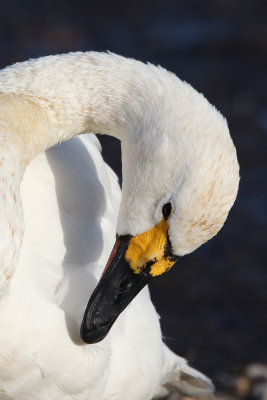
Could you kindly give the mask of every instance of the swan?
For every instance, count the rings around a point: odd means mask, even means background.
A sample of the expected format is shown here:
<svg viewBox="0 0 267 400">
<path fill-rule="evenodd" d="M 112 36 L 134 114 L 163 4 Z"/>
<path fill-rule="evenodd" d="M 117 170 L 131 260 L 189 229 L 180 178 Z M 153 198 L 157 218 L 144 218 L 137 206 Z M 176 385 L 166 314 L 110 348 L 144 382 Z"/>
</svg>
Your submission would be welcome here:
<svg viewBox="0 0 267 400">
<path fill-rule="evenodd" d="M 184 359 L 172 353 L 162 341 L 159 318 L 151 302 L 146 284 L 167 271 L 180 257 L 190 253 L 215 235 L 223 225 L 238 192 L 239 170 L 236 153 L 225 119 L 203 96 L 165 69 L 109 53 L 84 52 L 50 56 L 15 64 L 0 71 L 0 311 L 0 398 L 21 400 L 113 399 L 148 400 L 180 392 L 195 395 L 212 392 L 212 383 L 207 377 L 190 367 Z M 96 136 L 87 132 L 98 132 L 120 138 L 122 147 L 122 195 L 115 175 L 102 159 L 100 146 Z"/>
</svg>

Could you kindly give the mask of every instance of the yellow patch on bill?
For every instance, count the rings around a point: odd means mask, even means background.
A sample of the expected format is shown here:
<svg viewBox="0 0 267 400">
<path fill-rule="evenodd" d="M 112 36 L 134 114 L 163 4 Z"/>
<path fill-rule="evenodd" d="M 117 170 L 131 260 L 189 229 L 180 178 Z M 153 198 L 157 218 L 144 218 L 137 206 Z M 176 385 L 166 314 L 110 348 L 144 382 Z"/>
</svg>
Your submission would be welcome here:
<svg viewBox="0 0 267 400">
<path fill-rule="evenodd" d="M 154 277 L 162 274 L 165 272 L 166 272 L 174 265 L 175 261 L 171 261 L 169 257 L 168 256 L 165 260 L 164 258 L 154 263 L 151 267 L 150 274 Z"/>
<path fill-rule="evenodd" d="M 164 258 L 164 253 L 167 240 L 168 223 L 163 217 L 160 222 L 154 227 L 146 232 L 145 232 L 130 239 L 129 245 L 125 255 L 126 260 L 129 264 L 133 271 L 137 274 L 141 272 L 145 268 L 147 263 L 151 261 L 153 264 L 150 270 L 150 275 L 155 276 L 160 275 L 170 269 L 174 262 L 170 261 L 169 257 Z"/>
</svg>

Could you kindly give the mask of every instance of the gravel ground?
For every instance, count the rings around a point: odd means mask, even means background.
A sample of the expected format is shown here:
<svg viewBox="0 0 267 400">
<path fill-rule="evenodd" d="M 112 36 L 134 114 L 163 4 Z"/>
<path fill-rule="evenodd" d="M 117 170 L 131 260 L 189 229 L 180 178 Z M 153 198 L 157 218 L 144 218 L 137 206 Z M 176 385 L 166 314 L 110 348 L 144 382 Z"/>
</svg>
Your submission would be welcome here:
<svg viewBox="0 0 267 400">
<path fill-rule="evenodd" d="M 267 74 L 267 5 L 266 1 L 233 0 L 199 1 L 153 0 L 119 1 L 55 1 L 37 2 L 33 0 L 11 0 L 0 3 L 0 28 L 1 66 L 32 57 L 78 50 L 109 50 L 128 56 L 162 65 L 190 83 L 207 97 L 227 118 L 234 141 L 236 145 L 241 167 L 241 181 L 238 199 L 222 231 L 217 237 L 189 256 L 183 258 L 174 269 L 151 285 L 152 297 L 162 318 L 162 327 L 166 342 L 176 352 L 188 358 L 191 364 L 211 377 L 215 382 L 218 392 L 215 396 L 217 400 L 267 400 L 267 348 L 266 344 L 267 326 L 266 312 L 267 306 L 267 271 L 265 267 L 266 251 L 267 215 L 265 211 L 267 203 L 266 177 L 267 173 L 267 103 L 266 96 Z M 102 137 L 103 153 L 105 158 L 120 176 L 120 145 L 115 139 Z"/>
</svg>

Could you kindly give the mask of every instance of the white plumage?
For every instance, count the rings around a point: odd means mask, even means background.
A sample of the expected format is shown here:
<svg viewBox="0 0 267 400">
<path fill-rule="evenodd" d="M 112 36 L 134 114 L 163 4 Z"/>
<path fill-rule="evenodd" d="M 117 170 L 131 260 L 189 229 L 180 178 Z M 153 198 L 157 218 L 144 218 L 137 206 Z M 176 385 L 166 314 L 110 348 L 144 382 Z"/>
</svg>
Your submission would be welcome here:
<svg viewBox="0 0 267 400">
<path fill-rule="evenodd" d="M 191 220 L 190 236 L 186 227 L 176 240 L 173 221 L 169 229 L 176 254 L 189 252 L 216 233 L 223 223 L 236 195 L 238 180 L 238 166 L 234 149 L 224 120 L 202 97 L 172 75 L 161 69 L 111 55 L 91 53 L 78 53 L 41 59 L 15 65 L 0 72 L 0 129 L 1 139 L 0 215 L 1 219 L 0 270 L 0 391 L 4 397 L 19 400 L 68 400 L 110 399 L 146 400 L 178 390 L 194 394 L 209 391 L 212 385 L 207 378 L 187 366 L 186 361 L 170 352 L 162 342 L 158 317 L 150 300 L 148 290 L 144 289 L 119 317 L 109 334 L 102 342 L 92 345 L 83 344 L 79 335 L 80 325 L 87 302 L 100 277 L 114 243 L 120 200 L 120 189 L 115 175 L 102 159 L 99 142 L 94 135 L 84 135 L 43 151 L 54 144 L 86 131 L 100 131 L 122 138 L 124 188 L 118 228 L 119 234 L 143 232 L 158 222 L 160 209 L 168 197 L 179 198 L 176 209 L 183 210 L 184 204 L 178 193 L 188 196 L 190 186 L 202 205 L 200 228 L 208 222 L 208 233 L 197 229 L 197 239 L 191 239 L 197 224 L 193 211 L 190 217 L 180 216 L 181 226 L 187 227 Z M 187 101 L 195 107 L 197 100 L 206 114 L 204 120 L 206 140 L 200 139 L 208 156 L 207 142 L 211 144 L 214 160 L 206 168 L 198 158 L 199 150 L 192 141 L 190 157 L 185 160 L 171 161 L 168 153 L 179 144 L 172 142 L 174 131 L 169 120 L 175 119 L 182 133 L 179 140 L 184 151 L 192 139 L 191 120 L 187 126 Z M 185 168 L 191 161 L 197 163 L 210 190 L 208 201 L 204 201 L 190 168 Z M 177 79 L 182 100 L 177 116 L 165 97 L 176 95 L 170 84 Z M 159 188 L 160 176 L 155 165 L 161 161 L 166 177 Z M 169 143 L 157 138 L 165 125 Z M 143 113 L 140 95 L 148 102 L 147 114 Z M 158 98 L 163 99 L 161 112 L 154 109 Z M 222 179 L 211 188 L 211 178 L 206 176 L 207 170 L 214 180 Z M 204 123 L 197 117 L 196 135 Z M 213 220 L 212 209 L 216 208 L 217 221 Z M 215 130 L 215 136 L 209 139 L 211 128 Z M 176 183 L 169 177 L 173 175 L 177 177 Z M 172 103 L 179 101 L 172 96 Z M 199 218 L 199 209 L 194 214 Z M 191 197 L 186 200 L 192 205 Z"/>
</svg>

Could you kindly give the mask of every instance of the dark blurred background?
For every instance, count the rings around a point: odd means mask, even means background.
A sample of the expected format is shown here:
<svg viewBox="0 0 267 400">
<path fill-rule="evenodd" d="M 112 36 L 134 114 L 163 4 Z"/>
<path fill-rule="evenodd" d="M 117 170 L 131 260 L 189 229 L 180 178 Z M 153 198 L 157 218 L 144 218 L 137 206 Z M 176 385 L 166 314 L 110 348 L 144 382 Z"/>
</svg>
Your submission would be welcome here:
<svg viewBox="0 0 267 400">
<path fill-rule="evenodd" d="M 218 390 L 217 399 L 267 399 L 267 271 L 265 267 L 267 230 L 267 190 L 266 186 L 267 166 L 267 102 L 266 97 L 267 75 L 267 1 L 245 0 L 179 0 L 69 1 L 5 0 L 0 3 L 0 67 L 30 58 L 71 51 L 108 50 L 127 56 L 161 65 L 174 72 L 181 78 L 189 82 L 226 116 L 238 154 L 241 168 L 241 180 L 238 198 L 222 231 L 214 239 L 192 254 L 183 258 L 175 268 L 151 285 L 152 297 L 162 318 L 162 327 L 166 342 L 175 352 L 186 357 L 192 365 L 209 375 L 215 382 Z M 121 178 L 120 145 L 115 139 L 102 136 L 101 140 L 105 159 Z"/>
</svg>

